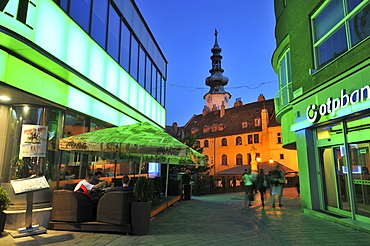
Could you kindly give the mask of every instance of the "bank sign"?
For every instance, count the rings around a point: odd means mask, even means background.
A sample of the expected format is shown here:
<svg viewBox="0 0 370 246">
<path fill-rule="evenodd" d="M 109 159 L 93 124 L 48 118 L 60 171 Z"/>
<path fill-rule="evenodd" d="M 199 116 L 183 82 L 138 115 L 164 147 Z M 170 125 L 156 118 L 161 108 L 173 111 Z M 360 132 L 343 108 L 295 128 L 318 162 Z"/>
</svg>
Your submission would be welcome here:
<svg viewBox="0 0 370 246">
<path fill-rule="evenodd" d="M 370 99 L 370 86 L 366 85 L 366 86 L 356 90 L 349 94 L 347 93 L 345 89 L 342 89 L 339 97 L 333 99 L 332 97 L 327 98 L 326 102 L 320 105 L 312 104 L 307 107 L 306 112 L 306 117 L 309 122 L 314 123 L 318 122 L 322 116 L 331 114 L 334 117 L 337 111 L 345 108 L 352 105 L 363 102 Z"/>
</svg>

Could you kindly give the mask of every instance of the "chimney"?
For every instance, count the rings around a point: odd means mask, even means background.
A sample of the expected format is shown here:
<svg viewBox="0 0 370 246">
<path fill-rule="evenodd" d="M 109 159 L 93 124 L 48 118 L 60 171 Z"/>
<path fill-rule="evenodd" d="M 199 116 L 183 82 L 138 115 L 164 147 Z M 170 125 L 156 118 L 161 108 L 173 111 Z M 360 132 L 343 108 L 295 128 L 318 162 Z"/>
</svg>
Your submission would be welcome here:
<svg viewBox="0 0 370 246">
<path fill-rule="evenodd" d="M 244 105 L 243 104 L 240 97 L 238 98 L 236 98 L 236 100 L 234 104 L 234 107 L 240 106 Z"/>
<path fill-rule="evenodd" d="M 265 98 L 263 94 L 260 94 L 258 98 L 258 102 L 266 100 L 265 99 Z"/>
<path fill-rule="evenodd" d="M 218 109 L 216 105 L 215 103 L 212 108 L 213 113 L 214 111 L 218 111 Z"/>
<path fill-rule="evenodd" d="M 224 101 L 222 101 L 222 103 L 220 111 L 220 118 L 223 118 L 225 114 L 225 108 Z"/>
<path fill-rule="evenodd" d="M 209 108 L 206 106 L 204 106 L 202 113 L 203 117 L 204 116 L 210 112 Z"/>
<path fill-rule="evenodd" d="M 178 130 L 178 126 L 177 122 L 173 122 L 172 127 L 175 131 L 176 133 Z"/>
</svg>

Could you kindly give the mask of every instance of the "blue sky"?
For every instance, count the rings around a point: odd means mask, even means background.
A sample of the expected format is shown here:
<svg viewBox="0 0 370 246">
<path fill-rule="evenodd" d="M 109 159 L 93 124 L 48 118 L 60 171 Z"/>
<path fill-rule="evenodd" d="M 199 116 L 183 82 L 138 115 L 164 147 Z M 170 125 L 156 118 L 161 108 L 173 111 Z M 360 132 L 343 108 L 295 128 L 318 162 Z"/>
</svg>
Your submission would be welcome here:
<svg viewBox="0 0 370 246">
<path fill-rule="evenodd" d="M 195 114 L 201 114 L 205 104 L 204 95 L 209 91 L 209 87 L 205 85 L 205 79 L 210 76 L 211 62 L 211 49 L 214 44 L 214 29 L 218 29 L 218 42 L 222 50 L 222 68 L 226 71 L 222 74 L 230 79 L 224 89 L 232 95 L 230 102 L 234 103 L 236 98 L 241 98 L 244 104 L 256 101 L 259 94 L 264 94 L 266 99 L 270 99 L 274 97 L 278 89 L 277 76 L 271 65 L 271 58 L 275 48 L 274 28 L 275 20 L 272 0 L 235 0 L 231 1 L 225 0 L 137 0 L 135 1 L 165 56 L 168 61 L 167 88 L 167 126 L 176 121 L 182 127 Z"/>
</svg>

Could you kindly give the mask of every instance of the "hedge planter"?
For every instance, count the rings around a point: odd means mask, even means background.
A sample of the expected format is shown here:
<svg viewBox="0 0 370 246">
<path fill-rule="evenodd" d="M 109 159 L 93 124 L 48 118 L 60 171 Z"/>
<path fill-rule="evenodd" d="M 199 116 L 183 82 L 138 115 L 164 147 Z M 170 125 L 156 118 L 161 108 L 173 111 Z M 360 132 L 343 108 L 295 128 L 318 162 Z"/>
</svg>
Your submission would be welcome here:
<svg viewBox="0 0 370 246">
<path fill-rule="evenodd" d="M 149 233 L 150 223 L 151 205 L 151 201 L 147 201 L 149 202 L 131 202 L 131 233 L 134 235 L 146 235 Z"/>
</svg>

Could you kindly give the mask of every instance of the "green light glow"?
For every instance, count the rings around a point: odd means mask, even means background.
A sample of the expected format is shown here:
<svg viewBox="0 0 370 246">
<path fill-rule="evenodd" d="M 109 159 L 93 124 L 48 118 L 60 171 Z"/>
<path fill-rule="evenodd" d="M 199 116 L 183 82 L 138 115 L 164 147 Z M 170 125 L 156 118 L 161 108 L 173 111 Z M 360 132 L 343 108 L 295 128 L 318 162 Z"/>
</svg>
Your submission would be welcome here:
<svg viewBox="0 0 370 246">
<path fill-rule="evenodd" d="M 114 107 L 124 112 L 128 115 L 140 121 L 147 121 L 144 115 L 161 125 L 165 127 L 165 109 L 155 100 L 123 69 L 97 44 L 51 0 L 32 0 L 36 7 L 29 7 L 30 11 L 27 15 L 27 23 L 33 29 L 0 11 L 0 24 L 6 27 L 34 43 L 56 58 L 87 78 L 119 98 L 142 113 L 137 112 L 106 94 L 80 77 L 45 57 L 21 42 L 0 32 L 0 44 L 16 52 L 76 86 L 80 91 L 73 89 L 52 77 L 41 72 L 15 58 L 11 62 L 11 69 L 7 70 L 5 75 L 5 69 L 3 64 L 0 69 L 0 79 L 11 85 L 44 98 L 79 111 L 107 121 L 113 124 L 121 125 L 125 122 L 135 120 L 110 107 Z M 104 112 L 111 112 L 108 116 L 102 112 L 95 112 L 91 107 L 93 99 L 85 93 L 93 95 L 107 104 L 98 108 L 105 108 Z M 13 0 L 8 3 L 6 10 L 15 15 L 18 1 Z M 43 88 L 53 88 L 53 91 L 47 91 Z M 81 103 L 75 103 L 77 95 Z M 95 116 L 103 113 L 106 117 Z M 141 106 L 144 100 L 146 107 Z M 150 107 L 154 110 L 146 110 Z"/>
</svg>

